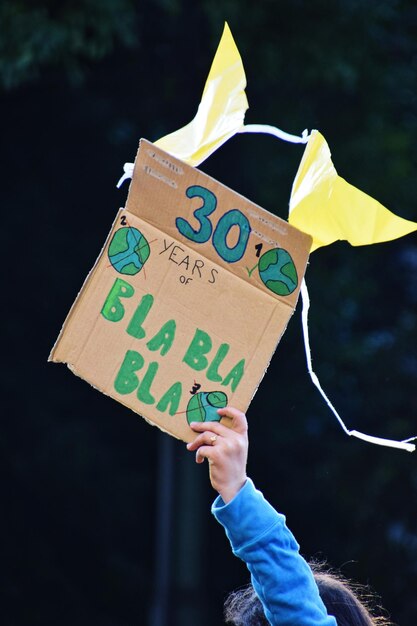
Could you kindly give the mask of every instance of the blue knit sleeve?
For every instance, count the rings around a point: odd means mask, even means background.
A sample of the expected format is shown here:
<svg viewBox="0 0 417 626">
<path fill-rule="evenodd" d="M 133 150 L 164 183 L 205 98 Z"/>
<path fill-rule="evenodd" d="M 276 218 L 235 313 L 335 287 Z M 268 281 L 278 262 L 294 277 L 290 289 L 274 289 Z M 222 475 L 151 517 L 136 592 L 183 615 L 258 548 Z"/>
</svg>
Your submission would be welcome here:
<svg viewBox="0 0 417 626">
<path fill-rule="evenodd" d="M 311 569 L 299 553 L 299 546 L 294 537 L 285 524 L 285 517 L 277 512 L 265 499 L 260 491 L 256 490 L 251 480 L 249 479 L 232 501 L 226 505 L 219 496 L 212 505 L 212 512 L 216 518 L 224 527 L 234 554 L 245 562 L 251 574 L 252 583 L 257 594 L 262 603 L 266 617 L 273 626 L 337 626 L 335 618 L 328 615 L 320 596 Z"/>
</svg>

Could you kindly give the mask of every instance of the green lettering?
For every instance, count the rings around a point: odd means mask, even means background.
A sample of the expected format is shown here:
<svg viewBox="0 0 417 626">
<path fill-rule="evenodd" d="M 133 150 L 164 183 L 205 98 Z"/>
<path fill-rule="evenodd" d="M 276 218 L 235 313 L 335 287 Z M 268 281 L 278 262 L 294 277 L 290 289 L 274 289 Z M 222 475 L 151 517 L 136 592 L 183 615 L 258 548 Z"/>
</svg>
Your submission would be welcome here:
<svg viewBox="0 0 417 626">
<path fill-rule="evenodd" d="M 146 336 L 146 331 L 142 328 L 142 324 L 146 318 L 149 312 L 152 307 L 154 300 L 153 296 L 150 294 L 145 294 L 142 298 L 136 310 L 131 319 L 127 328 L 127 333 L 136 338 L 140 339 Z"/>
<path fill-rule="evenodd" d="M 218 372 L 218 368 L 226 356 L 229 351 L 230 347 L 228 344 L 223 343 L 220 346 L 215 357 L 214 358 L 207 371 L 206 375 L 209 380 L 216 382 L 221 382 L 222 378 Z"/>
<path fill-rule="evenodd" d="M 165 412 L 170 404 L 169 414 L 172 416 L 177 413 L 181 398 L 182 392 L 182 386 L 180 382 L 174 383 L 162 397 L 156 406 L 156 409 L 161 412 Z"/>
<path fill-rule="evenodd" d="M 106 299 L 102 308 L 101 313 L 108 321 L 117 322 L 123 318 L 125 310 L 123 305 L 120 300 L 121 297 L 128 298 L 133 297 L 134 289 L 129 283 L 117 277 Z"/>
<path fill-rule="evenodd" d="M 156 351 L 161 348 L 160 354 L 163 356 L 168 352 L 172 345 L 173 341 L 175 337 L 176 326 L 176 322 L 172 320 L 167 321 L 155 335 L 146 345 L 150 351 Z"/>
<path fill-rule="evenodd" d="M 143 379 L 138 388 L 137 394 L 138 400 L 139 400 L 146 404 L 153 404 L 155 401 L 155 399 L 150 392 L 150 388 L 152 384 L 159 367 L 157 362 L 151 362 L 148 367 Z"/>
<path fill-rule="evenodd" d="M 132 392 L 137 387 L 139 380 L 135 373 L 142 368 L 144 364 L 144 360 L 141 354 L 133 350 L 128 350 L 114 382 L 114 387 L 117 392 L 121 394 L 127 394 Z"/>
<path fill-rule="evenodd" d="M 225 378 L 222 383 L 223 387 L 231 384 L 231 388 L 233 392 L 234 392 L 240 382 L 244 372 L 245 359 L 243 359 L 236 364 Z"/>
<path fill-rule="evenodd" d="M 208 360 L 204 355 L 210 351 L 212 347 L 212 341 L 209 335 L 205 332 L 199 329 L 196 329 L 194 337 L 190 344 L 186 353 L 183 359 L 184 362 L 194 369 L 198 371 L 205 369 L 208 364 Z"/>
</svg>

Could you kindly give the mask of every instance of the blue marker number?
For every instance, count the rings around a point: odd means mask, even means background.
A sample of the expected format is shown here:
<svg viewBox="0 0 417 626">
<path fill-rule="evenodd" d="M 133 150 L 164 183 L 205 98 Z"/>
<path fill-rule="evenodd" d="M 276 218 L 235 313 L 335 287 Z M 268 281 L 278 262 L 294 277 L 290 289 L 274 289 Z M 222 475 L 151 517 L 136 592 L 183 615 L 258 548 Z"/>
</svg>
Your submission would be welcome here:
<svg viewBox="0 0 417 626">
<path fill-rule="evenodd" d="M 251 230 L 249 222 L 246 216 L 237 209 L 233 209 L 222 216 L 218 223 L 213 235 L 212 243 L 218 255 L 227 262 L 232 263 L 236 262 L 241 259 L 245 252 Z M 238 227 L 239 231 L 239 235 L 236 244 L 232 247 L 228 247 L 227 238 L 229 233 L 233 227 Z"/>
<path fill-rule="evenodd" d="M 215 211 L 217 204 L 217 200 L 215 195 L 207 189 L 198 185 L 190 186 L 186 191 L 187 198 L 199 197 L 203 199 L 203 205 L 194 211 L 194 217 L 199 221 L 200 227 L 198 230 L 193 229 L 189 222 L 182 218 L 176 218 L 176 224 L 178 231 L 188 239 L 197 243 L 205 243 L 210 239 L 212 232 L 212 225 L 207 216 Z"/>
<path fill-rule="evenodd" d="M 226 213 L 219 219 L 212 238 L 212 243 L 218 255 L 225 261 L 229 263 L 234 263 L 240 260 L 243 256 L 246 250 L 251 230 L 250 222 L 245 215 L 237 209 L 232 209 Z M 208 216 L 214 212 L 217 206 L 217 198 L 211 191 L 199 185 L 190 186 L 186 191 L 187 198 L 200 197 L 204 203 L 192 213 L 199 223 L 199 229 L 194 229 L 188 221 L 180 217 L 177 218 L 175 223 L 178 230 L 184 237 L 196 243 L 206 243 L 212 235 L 213 229 L 212 223 Z M 227 241 L 229 234 L 234 227 L 237 227 L 239 232 L 236 242 L 233 246 L 229 246 Z"/>
</svg>

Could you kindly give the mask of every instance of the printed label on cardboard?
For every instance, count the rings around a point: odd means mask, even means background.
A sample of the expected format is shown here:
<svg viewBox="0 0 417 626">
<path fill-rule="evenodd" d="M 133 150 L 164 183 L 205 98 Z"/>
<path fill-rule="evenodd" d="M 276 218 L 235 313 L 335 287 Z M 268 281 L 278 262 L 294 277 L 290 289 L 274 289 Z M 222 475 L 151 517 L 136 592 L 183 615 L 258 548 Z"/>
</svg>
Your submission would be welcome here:
<svg viewBox="0 0 417 626">
<path fill-rule="evenodd" d="M 191 441 L 195 435 L 188 425 L 192 421 L 219 420 L 217 409 L 229 404 L 246 411 L 294 310 L 312 239 L 196 169 L 177 160 L 142 139 L 125 208 L 119 211 L 106 243 L 70 312 L 50 357 L 55 362 L 66 362 L 73 371 L 98 389 L 125 405 L 165 431 L 185 441 Z"/>
</svg>

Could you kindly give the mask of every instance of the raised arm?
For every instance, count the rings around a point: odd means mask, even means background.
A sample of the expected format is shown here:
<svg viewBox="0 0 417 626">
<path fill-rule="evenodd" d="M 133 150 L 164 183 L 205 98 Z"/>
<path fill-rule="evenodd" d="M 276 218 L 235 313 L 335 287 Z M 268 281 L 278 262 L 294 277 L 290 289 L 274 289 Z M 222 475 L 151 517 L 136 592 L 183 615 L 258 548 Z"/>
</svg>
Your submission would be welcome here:
<svg viewBox="0 0 417 626">
<path fill-rule="evenodd" d="M 212 507 L 213 514 L 224 527 L 234 553 L 245 562 L 251 574 L 253 586 L 263 606 L 266 617 L 272 625 L 287 626 L 336 626 L 336 619 L 328 615 L 320 596 L 311 570 L 299 553 L 299 546 L 285 523 L 285 518 L 274 509 L 246 476 L 246 465 L 248 446 L 246 415 L 236 409 L 227 407 L 219 410 L 219 414 L 230 419 L 230 427 L 217 422 L 199 422 L 191 425 L 198 434 L 196 439 L 187 446 L 189 450 L 196 451 L 196 462 L 202 463 L 206 457 L 209 463 L 210 479 L 213 487 L 219 494 Z"/>
</svg>

